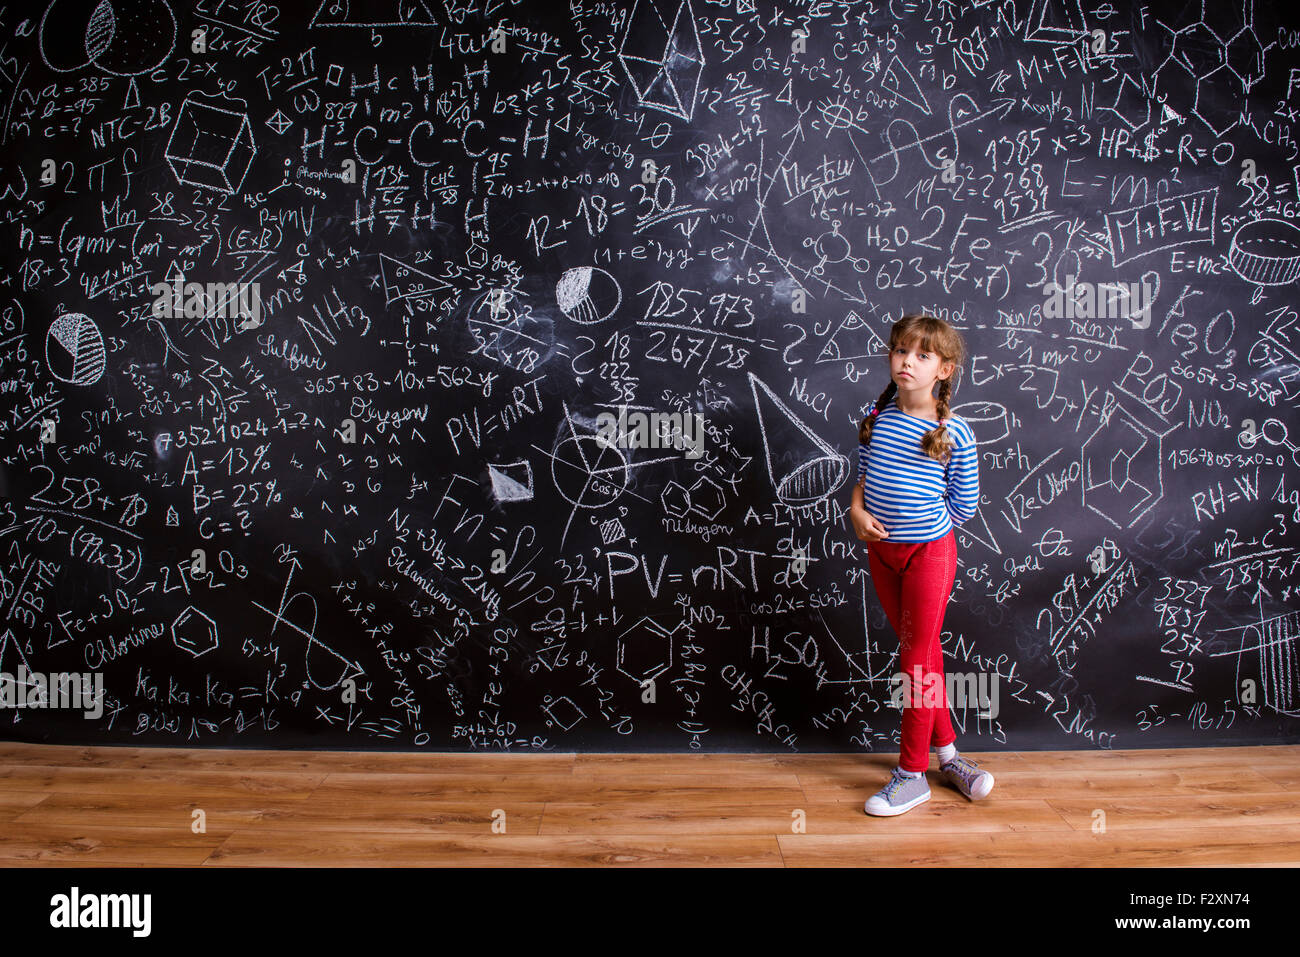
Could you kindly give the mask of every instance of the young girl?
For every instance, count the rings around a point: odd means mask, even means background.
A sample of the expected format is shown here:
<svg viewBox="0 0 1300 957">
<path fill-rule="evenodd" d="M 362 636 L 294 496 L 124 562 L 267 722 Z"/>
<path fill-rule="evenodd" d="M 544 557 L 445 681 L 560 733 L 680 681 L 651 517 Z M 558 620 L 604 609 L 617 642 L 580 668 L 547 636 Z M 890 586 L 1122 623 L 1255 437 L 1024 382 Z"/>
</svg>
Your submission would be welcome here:
<svg viewBox="0 0 1300 957">
<path fill-rule="evenodd" d="M 905 690 L 899 763 L 887 785 L 864 804 L 867 814 L 889 816 L 900 814 L 932 797 L 925 778 L 931 744 L 938 749 L 942 777 L 972 801 L 985 797 L 993 787 L 993 776 L 957 753 L 945 690 L 940 632 L 956 571 L 955 526 L 975 515 L 979 493 L 975 436 L 966 421 L 950 412 L 951 378 L 966 357 L 963 338 L 949 323 L 927 315 L 908 315 L 893 324 L 889 345 L 890 382 L 860 426 L 859 483 L 854 487 L 850 515 L 857 537 L 867 543 L 870 572 L 878 597 L 900 641 L 899 666 Z"/>
</svg>

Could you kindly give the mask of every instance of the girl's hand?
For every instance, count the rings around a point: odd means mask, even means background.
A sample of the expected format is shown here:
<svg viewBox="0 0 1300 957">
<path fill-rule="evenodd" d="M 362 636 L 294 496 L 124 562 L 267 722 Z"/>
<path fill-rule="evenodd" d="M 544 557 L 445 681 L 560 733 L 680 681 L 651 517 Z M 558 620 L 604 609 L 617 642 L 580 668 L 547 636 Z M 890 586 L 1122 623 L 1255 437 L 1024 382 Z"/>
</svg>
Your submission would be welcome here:
<svg viewBox="0 0 1300 957">
<path fill-rule="evenodd" d="M 888 537 L 888 531 L 868 512 L 862 508 L 854 508 L 849 511 L 856 536 L 859 540 L 866 542 L 877 541 Z"/>
</svg>

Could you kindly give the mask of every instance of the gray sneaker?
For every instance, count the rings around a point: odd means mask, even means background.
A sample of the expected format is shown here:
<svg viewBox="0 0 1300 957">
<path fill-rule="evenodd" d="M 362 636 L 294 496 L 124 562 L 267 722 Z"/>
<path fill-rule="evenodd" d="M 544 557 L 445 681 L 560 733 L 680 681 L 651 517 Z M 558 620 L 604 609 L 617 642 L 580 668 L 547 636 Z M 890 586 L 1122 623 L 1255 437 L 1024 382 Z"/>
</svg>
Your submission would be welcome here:
<svg viewBox="0 0 1300 957">
<path fill-rule="evenodd" d="M 915 778 L 907 777 L 900 767 L 895 767 L 891 774 L 891 780 L 881 790 L 866 801 L 864 808 L 867 814 L 878 816 L 891 816 L 901 814 L 931 798 L 931 792 L 924 774 Z"/>
<path fill-rule="evenodd" d="M 976 763 L 958 754 L 950 761 L 941 763 L 940 772 L 946 782 L 950 784 L 971 800 L 978 800 L 984 798 L 992 790 L 994 783 L 993 775 L 989 772 L 981 769 Z"/>
</svg>

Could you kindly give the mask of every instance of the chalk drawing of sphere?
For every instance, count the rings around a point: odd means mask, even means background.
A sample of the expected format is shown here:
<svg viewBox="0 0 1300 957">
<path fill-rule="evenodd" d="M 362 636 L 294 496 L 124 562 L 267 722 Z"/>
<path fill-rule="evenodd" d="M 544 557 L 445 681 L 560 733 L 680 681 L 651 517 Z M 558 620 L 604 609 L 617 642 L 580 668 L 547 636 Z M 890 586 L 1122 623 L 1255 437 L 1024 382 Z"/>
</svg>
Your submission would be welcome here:
<svg viewBox="0 0 1300 957">
<path fill-rule="evenodd" d="M 71 72 L 92 64 L 111 74 L 122 76 L 134 76 L 150 72 L 166 61 L 174 48 L 177 31 L 177 22 L 167 0 L 53 0 L 47 8 L 39 27 L 39 44 L 43 59 L 53 70 Z"/>
<path fill-rule="evenodd" d="M 83 314 L 67 313 L 57 317 L 51 325 L 46 338 L 46 361 L 53 375 L 65 383 L 82 386 L 92 385 L 99 380 L 105 371 L 106 353 L 104 340 L 93 320 Z"/>
<path fill-rule="evenodd" d="M 573 321 L 582 324 L 592 324 L 600 322 L 612 316 L 621 302 L 621 287 L 609 272 L 594 266 L 584 266 L 567 269 L 556 284 L 556 298 L 561 311 Z"/>
<path fill-rule="evenodd" d="M 819 106 L 819 110 L 829 129 L 839 129 L 858 128 L 854 121 L 852 108 L 848 104 L 841 102 L 839 103 L 824 103 Z"/>
<path fill-rule="evenodd" d="M 596 436 L 581 435 L 568 438 L 558 444 L 551 458 L 552 477 L 558 492 L 573 506 L 587 508 L 598 508 L 613 502 L 626 490 L 630 478 L 626 460 L 619 448 L 602 443 Z"/>
<path fill-rule="evenodd" d="M 816 251 L 825 263 L 838 263 L 843 261 L 849 256 L 850 248 L 847 239 L 836 231 L 825 233 L 815 239 Z"/>
</svg>

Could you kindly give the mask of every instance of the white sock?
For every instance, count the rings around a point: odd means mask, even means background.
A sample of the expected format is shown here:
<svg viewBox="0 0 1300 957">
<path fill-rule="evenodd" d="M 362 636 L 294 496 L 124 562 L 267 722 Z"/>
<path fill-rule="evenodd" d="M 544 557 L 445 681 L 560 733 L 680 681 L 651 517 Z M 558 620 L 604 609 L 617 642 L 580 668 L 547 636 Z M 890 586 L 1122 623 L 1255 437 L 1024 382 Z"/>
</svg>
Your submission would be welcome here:
<svg viewBox="0 0 1300 957">
<path fill-rule="evenodd" d="M 937 749 L 939 761 L 942 763 L 950 760 L 956 756 L 957 750 L 954 743 L 947 746 L 941 747 Z"/>
<path fill-rule="evenodd" d="M 899 769 L 902 774 L 907 777 L 912 778 L 918 778 L 923 777 L 924 772 L 910 772 L 905 770 L 900 767 Z"/>
</svg>

